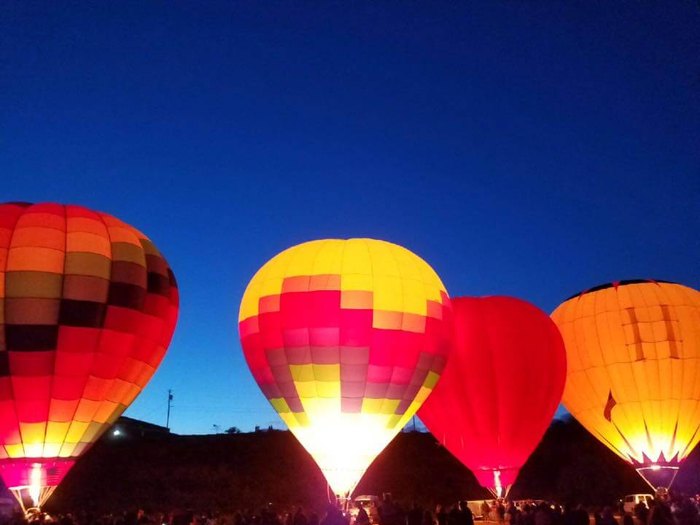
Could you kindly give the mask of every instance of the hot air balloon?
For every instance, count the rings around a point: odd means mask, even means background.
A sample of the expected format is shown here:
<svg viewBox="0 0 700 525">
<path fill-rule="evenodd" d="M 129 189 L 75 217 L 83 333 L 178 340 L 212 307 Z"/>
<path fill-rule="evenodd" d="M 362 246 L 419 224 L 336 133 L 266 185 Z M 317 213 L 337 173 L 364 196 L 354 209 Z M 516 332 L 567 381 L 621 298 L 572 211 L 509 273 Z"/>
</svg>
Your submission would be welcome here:
<svg viewBox="0 0 700 525">
<path fill-rule="evenodd" d="M 668 282 L 647 280 L 628 280 L 599 286 L 574 296 L 563 303 L 553 312 L 552 318 L 559 327 L 565 342 L 569 363 L 568 376 L 563 399 L 564 405 L 583 426 L 618 455 L 633 465 L 641 476 L 654 488 L 670 486 L 682 461 L 692 450 L 700 438 L 700 292 L 682 285 Z"/>
<path fill-rule="evenodd" d="M 560 401 L 566 376 L 566 356 L 562 339 L 555 325 L 544 312 L 527 302 L 511 297 L 494 296 L 481 298 L 453 298 L 454 346 L 439 383 L 419 411 L 418 415 L 438 441 L 475 474 L 480 484 L 488 489 L 497 497 L 505 496 L 518 475 L 520 469 L 538 444 L 549 425 Z"/>
<path fill-rule="evenodd" d="M 175 327 L 178 308 L 177 286 L 168 264 L 148 238 L 130 226 L 109 215 L 68 204 L 0 204 L 0 475 L 24 508 L 26 502 L 38 507 L 44 503 L 78 458 L 114 422 L 144 387 L 163 357 Z"/>
<path fill-rule="evenodd" d="M 244 354 L 250 369 L 261 390 L 289 428 L 318 464 L 330 486 L 337 494 L 348 497 L 372 461 L 410 419 L 437 382 L 450 348 L 450 302 L 443 284 L 428 264 L 408 250 L 391 243 L 368 239 L 311 241 L 288 249 L 267 262 L 251 280 L 243 296 L 239 317 L 239 331 Z"/>
</svg>

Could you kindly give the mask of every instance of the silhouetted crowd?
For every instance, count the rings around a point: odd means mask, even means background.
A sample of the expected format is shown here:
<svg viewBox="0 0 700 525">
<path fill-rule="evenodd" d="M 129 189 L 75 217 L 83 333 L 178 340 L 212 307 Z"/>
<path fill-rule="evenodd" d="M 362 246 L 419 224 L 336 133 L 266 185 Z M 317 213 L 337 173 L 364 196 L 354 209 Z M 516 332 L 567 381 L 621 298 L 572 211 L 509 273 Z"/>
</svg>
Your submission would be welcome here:
<svg viewBox="0 0 700 525">
<path fill-rule="evenodd" d="M 474 525 L 475 520 L 481 520 L 492 525 L 700 525 L 700 496 L 692 498 L 681 495 L 673 497 L 662 495 L 652 500 L 648 506 L 643 502 L 637 503 L 632 512 L 626 512 L 623 507 L 586 508 L 576 504 L 561 505 L 544 501 L 526 501 L 516 502 L 500 500 L 483 501 L 479 503 L 463 501 L 450 505 L 439 504 L 432 510 L 415 503 L 403 507 L 387 494 L 378 505 L 359 506 L 350 511 L 337 504 L 329 504 L 324 513 L 308 512 L 301 506 L 296 506 L 279 513 L 271 504 L 257 511 L 240 511 L 232 514 L 196 513 L 191 511 L 151 512 L 137 511 L 96 515 L 86 512 L 70 513 L 53 516 L 43 513 L 26 516 L 20 514 L 0 520 L 0 525 Z M 478 504 L 478 509 L 472 510 Z"/>
</svg>

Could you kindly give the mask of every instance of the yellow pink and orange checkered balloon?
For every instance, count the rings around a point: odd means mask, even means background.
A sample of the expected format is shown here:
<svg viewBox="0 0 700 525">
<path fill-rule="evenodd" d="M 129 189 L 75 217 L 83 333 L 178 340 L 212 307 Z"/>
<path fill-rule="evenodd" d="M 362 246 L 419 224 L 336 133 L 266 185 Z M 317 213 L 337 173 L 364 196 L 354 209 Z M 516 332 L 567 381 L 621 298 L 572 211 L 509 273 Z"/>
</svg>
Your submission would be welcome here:
<svg viewBox="0 0 700 525">
<path fill-rule="evenodd" d="M 251 280 L 243 296 L 239 317 L 239 329 L 242 346 L 249 367 L 260 388 L 285 423 L 318 464 L 332 489 L 338 494 L 349 495 L 374 459 L 410 419 L 433 389 L 444 366 L 451 344 L 451 304 L 445 288 L 434 270 L 422 259 L 403 247 L 387 242 L 369 239 L 329 240 L 307 242 L 284 251 L 266 263 Z"/>
</svg>

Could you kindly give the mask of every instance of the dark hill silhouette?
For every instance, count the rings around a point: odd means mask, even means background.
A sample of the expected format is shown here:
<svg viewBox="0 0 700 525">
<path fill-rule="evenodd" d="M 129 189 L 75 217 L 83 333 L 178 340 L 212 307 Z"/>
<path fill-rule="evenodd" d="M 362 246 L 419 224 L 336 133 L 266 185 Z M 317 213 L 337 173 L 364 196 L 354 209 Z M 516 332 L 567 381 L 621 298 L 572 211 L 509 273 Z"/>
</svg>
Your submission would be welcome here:
<svg viewBox="0 0 700 525">
<path fill-rule="evenodd" d="M 186 436 L 168 434 L 144 436 L 123 435 L 118 437 L 108 434 L 87 453 L 68 475 L 49 503 L 49 510 L 90 509 L 97 511 L 142 507 L 150 510 L 169 509 L 219 510 L 256 509 L 270 502 L 281 507 L 296 504 L 321 510 L 326 502 L 326 483 L 310 457 L 289 432 L 269 430 L 250 433 Z M 510 495 L 515 499 L 538 498 L 598 504 L 613 503 L 624 494 L 649 492 L 649 488 L 628 465 L 592 437 L 573 419 L 553 422 L 540 445 L 523 469 Z M 399 435 L 376 460 L 354 494 L 379 494 L 390 492 L 400 501 L 416 500 L 425 505 L 489 497 L 470 472 L 456 460 L 428 433 L 404 432 Z M 689 457 L 674 487 L 694 494 L 700 487 L 699 458 L 697 452 Z"/>
</svg>

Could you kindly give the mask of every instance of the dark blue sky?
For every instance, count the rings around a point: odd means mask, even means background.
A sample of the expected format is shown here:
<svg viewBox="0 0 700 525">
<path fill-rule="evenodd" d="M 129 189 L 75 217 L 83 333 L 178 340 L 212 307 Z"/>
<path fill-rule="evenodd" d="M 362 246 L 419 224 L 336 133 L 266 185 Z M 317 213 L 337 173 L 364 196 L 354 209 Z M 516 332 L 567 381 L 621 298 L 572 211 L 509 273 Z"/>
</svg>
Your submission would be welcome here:
<svg viewBox="0 0 700 525">
<path fill-rule="evenodd" d="M 159 371 L 127 415 L 164 424 L 168 387 L 176 391 L 171 426 L 177 433 L 203 433 L 234 426 L 281 424 L 249 376 L 238 342 L 236 322 L 239 300 L 250 277 L 269 257 L 294 244 L 313 238 L 367 236 L 399 242 L 431 262 L 452 295 L 508 294 L 527 299 L 549 312 L 570 294 L 606 281 L 636 277 L 657 277 L 700 287 L 700 10 L 697 2 L 510 1 L 428 2 L 169 2 L 34 2 L 5 0 L 0 7 L 0 200 L 73 202 L 109 212 L 140 228 L 157 243 L 175 270 L 181 289 L 181 317 L 173 343 Z"/>
</svg>

